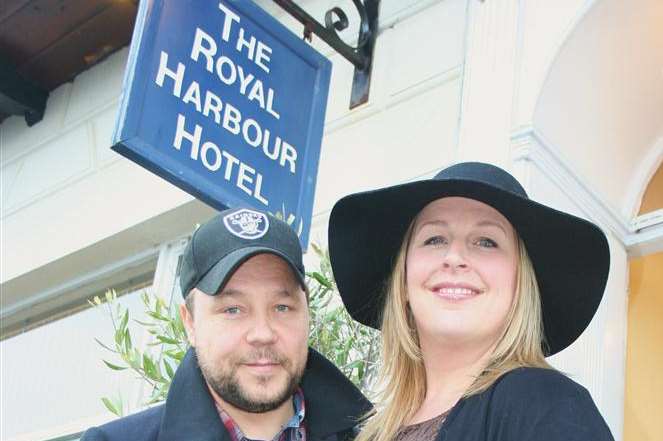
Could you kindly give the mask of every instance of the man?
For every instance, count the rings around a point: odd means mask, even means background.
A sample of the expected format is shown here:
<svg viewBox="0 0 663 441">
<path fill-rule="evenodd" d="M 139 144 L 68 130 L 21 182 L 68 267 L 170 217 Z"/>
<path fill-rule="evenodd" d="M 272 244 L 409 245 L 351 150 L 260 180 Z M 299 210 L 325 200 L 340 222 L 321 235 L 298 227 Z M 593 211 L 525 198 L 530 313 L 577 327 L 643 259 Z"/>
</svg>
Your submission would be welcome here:
<svg viewBox="0 0 663 441">
<path fill-rule="evenodd" d="M 81 440 L 230 441 L 271 440 L 280 441 L 341 441 L 353 438 L 356 421 L 370 408 L 370 404 L 354 385 L 329 361 L 307 346 L 309 320 L 308 299 L 301 248 L 297 237 L 288 225 L 272 216 L 243 208 L 224 211 L 197 230 L 184 251 L 180 280 L 185 302 L 180 311 L 191 346 L 172 382 L 166 403 L 87 431 Z"/>
</svg>

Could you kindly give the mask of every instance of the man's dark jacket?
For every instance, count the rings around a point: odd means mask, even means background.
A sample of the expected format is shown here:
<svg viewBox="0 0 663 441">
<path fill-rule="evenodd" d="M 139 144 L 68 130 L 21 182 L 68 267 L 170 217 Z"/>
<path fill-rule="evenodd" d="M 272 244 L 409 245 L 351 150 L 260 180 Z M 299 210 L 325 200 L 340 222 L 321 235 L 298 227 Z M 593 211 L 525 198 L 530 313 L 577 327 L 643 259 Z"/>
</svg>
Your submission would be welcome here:
<svg viewBox="0 0 663 441">
<path fill-rule="evenodd" d="M 230 441 L 231 439 L 220 418 L 197 363 L 194 352 L 190 349 L 177 371 L 170 388 L 166 403 L 135 414 L 86 431 L 81 441 Z M 308 362 L 301 383 L 305 399 L 305 420 L 308 441 L 345 441 L 353 438 L 358 419 L 371 408 L 371 404 L 351 382 L 330 362 L 314 350 L 309 349 Z"/>
</svg>

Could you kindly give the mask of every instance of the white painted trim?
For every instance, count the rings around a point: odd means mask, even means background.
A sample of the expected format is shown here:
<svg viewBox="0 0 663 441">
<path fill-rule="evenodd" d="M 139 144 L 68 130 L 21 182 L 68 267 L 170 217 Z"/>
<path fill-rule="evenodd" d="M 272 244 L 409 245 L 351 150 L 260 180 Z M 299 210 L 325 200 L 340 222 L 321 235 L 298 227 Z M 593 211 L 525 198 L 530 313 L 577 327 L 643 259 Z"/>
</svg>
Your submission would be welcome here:
<svg viewBox="0 0 663 441">
<path fill-rule="evenodd" d="M 539 166 L 544 174 L 551 178 L 572 200 L 577 201 L 579 206 L 589 217 L 613 231 L 622 243 L 630 231 L 629 223 L 618 212 L 599 197 L 597 191 L 589 186 L 571 166 L 571 162 L 565 159 L 560 151 L 549 142 L 532 126 L 527 126 L 518 129 L 512 133 L 511 138 L 513 144 L 518 147 L 514 152 L 514 161 L 523 160 L 530 160 Z"/>
<path fill-rule="evenodd" d="M 645 229 L 654 226 L 658 224 L 663 224 L 663 208 L 662 208 L 636 217 L 631 223 L 631 227 L 633 231 L 637 231 Z"/>
<path fill-rule="evenodd" d="M 548 177 L 561 188 L 564 193 L 571 199 L 577 202 L 579 207 L 587 216 L 612 233 L 625 248 L 630 257 L 635 257 L 663 250 L 663 209 L 631 220 L 622 215 L 619 211 L 603 200 L 597 191 L 590 186 L 573 168 L 570 161 L 563 157 L 562 153 L 541 135 L 533 125 L 526 125 L 518 128 L 511 133 L 511 141 L 514 149 L 512 158 L 514 162 L 525 161 L 532 161 Z"/>
<path fill-rule="evenodd" d="M 627 245 L 629 257 L 639 257 L 660 252 L 663 252 L 663 208 L 659 210 L 640 216 L 633 220 L 632 226 L 636 232 L 629 235 Z"/>
<path fill-rule="evenodd" d="M 663 165 L 663 136 L 656 140 L 642 159 L 628 187 L 627 194 L 622 210 L 625 216 L 630 218 L 638 215 L 642 199 L 649 183 L 661 165 Z"/>
<path fill-rule="evenodd" d="M 179 238 L 164 244 L 161 248 L 154 276 L 154 282 L 152 288 L 153 293 L 158 296 L 163 298 L 170 306 L 175 299 L 175 291 L 180 292 L 175 285 L 177 274 L 179 258 L 183 253 L 185 247 L 188 242 L 190 236 Z"/>
<path fill-rule="evenodd" d="M 137 254 L 110 264 L 66 282 L 33 295 L 26 299 L 13 304 L 5 308 L 0 311 L 0 321 L 20 312 L 29 309 L 38 304 L 48 301 L 68 292 L 80 289 L 101 279 L 120 273 L 125 269 L 141 265 L 155 259 L 158 255 L 159 249 L 155 247 L 147 249 Z"/>
</svg>

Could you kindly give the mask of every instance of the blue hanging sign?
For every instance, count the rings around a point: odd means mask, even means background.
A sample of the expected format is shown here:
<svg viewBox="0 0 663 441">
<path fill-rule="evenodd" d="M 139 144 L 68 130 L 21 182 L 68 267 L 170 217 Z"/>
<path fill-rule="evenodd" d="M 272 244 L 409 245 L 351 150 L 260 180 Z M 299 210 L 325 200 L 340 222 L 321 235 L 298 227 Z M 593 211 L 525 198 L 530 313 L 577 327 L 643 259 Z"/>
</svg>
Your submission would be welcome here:
<svg viewBox="0 0 663 441">
<path fill-rule="evenodd" d="M 219 210 L 243 204 L 265 211 L 282 213 L 298 232 L 304 248 L 308 242 L 326 105 L 332 64 L 250 0 L 142 0 L 140 4 L 127 67 L 120 111 L 111 148 Z"/>
</svg>

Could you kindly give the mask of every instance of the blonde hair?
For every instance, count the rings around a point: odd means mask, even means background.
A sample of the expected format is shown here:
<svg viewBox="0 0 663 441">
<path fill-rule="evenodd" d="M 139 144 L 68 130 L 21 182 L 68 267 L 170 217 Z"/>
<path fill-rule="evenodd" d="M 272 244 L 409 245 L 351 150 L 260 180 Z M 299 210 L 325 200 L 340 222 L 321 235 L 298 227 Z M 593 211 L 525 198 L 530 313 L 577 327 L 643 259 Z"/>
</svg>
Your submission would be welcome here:
<svg viewBox="0 0 663 441">
<path fill-rule="evenodd" d="M 426 376 L 414 320 L 406 298 L 406 263 L 407 252 L 414 225 L 413 221 L 406 233 L 385 291 L 385 301 L 382 313 L 382 362 L 380 374 L 380 387 L 376 409 L 365 417 L 363 428 L 355 441 L 390 441 L 394 439 L 399 429 L 409 421 L 422 403 L 426 393 Z M 463 398 L 485 391 L 502 375 L 518 367 L 533 367 L 552 368 L 545 360 L 543 349 L 544 336 L 540 295 L 533 267 L 522 240 L 518 237 L 518 251 L 517 282 L 515 296 L 506 320 L 506 325 L 485 368 L 466 391 Z"/>
</svg>

